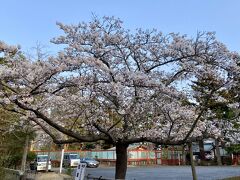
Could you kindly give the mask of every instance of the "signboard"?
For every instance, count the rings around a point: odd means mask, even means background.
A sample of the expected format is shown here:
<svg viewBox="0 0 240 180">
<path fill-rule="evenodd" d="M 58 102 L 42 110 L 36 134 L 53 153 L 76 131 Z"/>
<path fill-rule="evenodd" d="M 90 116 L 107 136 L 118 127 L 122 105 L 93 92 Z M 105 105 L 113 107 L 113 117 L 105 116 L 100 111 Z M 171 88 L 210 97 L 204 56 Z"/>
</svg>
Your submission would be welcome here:
<svg viewBox="0 0 240 180">
<path fill-rule="evenodd" d="M 75 180 L 84 180 L 86 167 L 88 165 L 85 163 L 79 163 L 79 166 L 78 164 L 75 176 Z"/>
</svg>

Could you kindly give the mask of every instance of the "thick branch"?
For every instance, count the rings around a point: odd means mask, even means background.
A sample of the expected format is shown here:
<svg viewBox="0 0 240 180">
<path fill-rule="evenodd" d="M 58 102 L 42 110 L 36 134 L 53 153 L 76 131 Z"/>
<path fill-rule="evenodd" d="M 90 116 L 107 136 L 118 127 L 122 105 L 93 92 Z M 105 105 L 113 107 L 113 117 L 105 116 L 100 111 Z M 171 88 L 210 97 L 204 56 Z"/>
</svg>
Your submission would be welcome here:
<svg viewBox="0 0 240 180">
<path fill-rule="evenodd" d="M 28 118 L 33 121 L 42 128 L 43 131 L 50 136 L 55 144 L 66 144 L 79 142 L 79 140 L 75 139 L 74 138 L 65 140 L 61 139 L 59 139 L 49 130 L 41 123 L 36 119 L 34 118 Z"/>
<path fill-rule="evenodd" d="M 93 126 L 99 131 L 109 137 L 112 142 L 115 142 L 117 140 L 108 132 L 110 131 L 107 131 L 99 126 L 98 124 L 94 123 Z"/>
<path fill-rule="evenodd" d="M 152 70 L 158 67 L 165 65 L 169 63 L 180 61 L 183 59 L 193 57 L 196 55 L 188 55 L 190 56 L 185 56 L 174 59 L 168 60 L 168 61 L 157 64 L 146 70 L 146 73 L 148 73 Z"/>
<path fill-rule="evenodd" d="M 61 132 L 82 142 L 94 142 L 100 140 L 109 140 L 109 138 L 105 135 L 100 135 L 82 136 L 79 134 L 70 130 L 67 130 L 65 127 L 61 126 L 54 122 L 42 113 L 39 111 L 35 109 L 29 107 L 22 103 L 17 100 L 14 100 L 14 103 L 19 107 L 24 110 L 30 111 L 34 113 L 37 117 L 38 118 L 42 119 L 44 121 L 48 124 L 53 127 L 57 130 Z"/>
<path fill-rule="evenodd" d="M 204 138 L 215 138 L 215 136 L 211 135 L 207 134 L 209 135 L 207 135 L 196 137 L 191 137 L 185 140 L 173 140 L 165 139 L 161 139 L 157 137 L 142 137 L 134 138 L 123 140 L 123 143 L 128 144 L 143 142 L 149 142 L 161 145 L 182 145 L 189 142 L 195 142 L 203 139 Z"/>
<path fill-rule="evenodd" d="M 48 77 L 44 79 L 44 81 L 40 83 L 35 87 L 31 90 L 30 94 L 34 95 L 35 94 L 39 94 L 39 91 L 37 91 L 38 89 L 50 79 L 52 79 L 50 78 L 58 72 L 54 72 L 52 73 L 48 76 Z"/>
</svg>

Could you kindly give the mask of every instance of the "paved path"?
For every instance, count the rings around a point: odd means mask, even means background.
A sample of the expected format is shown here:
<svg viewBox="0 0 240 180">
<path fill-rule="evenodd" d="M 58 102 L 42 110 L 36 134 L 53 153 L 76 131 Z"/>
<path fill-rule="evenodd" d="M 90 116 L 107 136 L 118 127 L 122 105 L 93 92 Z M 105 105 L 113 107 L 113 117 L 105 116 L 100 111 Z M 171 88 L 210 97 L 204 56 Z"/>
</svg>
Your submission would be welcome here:
<svg viewBox="0 0 240 180">
<path fill-rule="evenodd" d="M 192 180 L 192 177 L 191 170 L 190 166 L 159 166 L 155 167 L 129 167 L 127 172 L 127 176 L 126 179 L 129 180 Z M 234 167 L 230 166 L 217 167 L 215 166 L 197 166 L 196 169 L 197 170 L 198 180 L 215 180 L 225 178 L 225 177 L 240 176 L 240 167 L 238 166 Z M 113 178 L 114 176 L 114 171 L 115 171 L 114 167 L 100 167 L 98 168 L 87 168 L 86 173 L 97 177 L 101 176 L 104 178 Z"/>
</svg>

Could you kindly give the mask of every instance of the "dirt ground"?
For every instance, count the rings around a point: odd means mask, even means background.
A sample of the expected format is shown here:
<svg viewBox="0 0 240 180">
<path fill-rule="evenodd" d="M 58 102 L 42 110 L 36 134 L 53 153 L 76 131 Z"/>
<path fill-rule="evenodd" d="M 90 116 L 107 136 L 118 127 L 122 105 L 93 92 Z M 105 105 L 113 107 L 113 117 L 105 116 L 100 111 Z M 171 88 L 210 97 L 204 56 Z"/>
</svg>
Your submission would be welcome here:
<svg viewBox="0 0 240 180">
<path fill-rule="evenodd" d="M 50 172 L 48 173 L 38 173 L 36 176 L 35 180 L 71 180 L 74 179 L 70 177 L 70 176 L 62 174 L 58 174 L 54 172 Z"/>
</svg>

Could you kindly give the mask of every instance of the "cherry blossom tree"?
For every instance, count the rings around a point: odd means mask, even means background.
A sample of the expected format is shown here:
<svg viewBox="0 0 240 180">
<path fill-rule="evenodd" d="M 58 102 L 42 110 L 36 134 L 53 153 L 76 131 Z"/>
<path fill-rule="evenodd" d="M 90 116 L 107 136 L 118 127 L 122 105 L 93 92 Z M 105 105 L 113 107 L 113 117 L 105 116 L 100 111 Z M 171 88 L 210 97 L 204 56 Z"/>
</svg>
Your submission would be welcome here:
<svg viewBox="0 0 240 180">
<path fill-rule="evenodd" d="M 17 49 L 0 42 L 0 49 L 4 54 L 5 64 L 0 66 L 1 106 L 18 113 L 37 124 L 52 137 L 55 143 L 94 142 L 103 140 L 116 146 L 116 179 L 125 179 L 127 167 L 127 148 L 129 144 L 141 142 L 150 142 L 165 145 L 178 145 L 195 141 L 204 137 L 217 136 L 218 128 L 202 117 L 209 112 L 208 105 L 210 99 L 218 94 L 219 89 L 228 87 L 230 81 L 228 77 L 228 71 L 237 72 L 238 68 L 236 61 L 238 54 L 227 49 L 225 45 L 215 39 L 214 33 L 198 33 L 195 38 L 189 38 L 185 35 L 173 33 L 165 35 L 155 30 L 146 30 L 138 29 L 132 32 L 123 28 L 122 21 L 113 17 L 105 17 L 101 19 L 95 18 L 89 23 L 82 22 L 77 25 L 66 25 L 58 23 L 59 28 L 64 31 L 64 35 L 52 40 L 53 43 L 64 45 L 64 50 L 54 57 L 50 57 L 46 60 L 39 60 L 35 61 L 19 55 Z M 208 75 L 215 77 L 219 83 L 218 87 L 205 92 L 203 99 L 200 104 L 197 100 L 202 94 L 193 90 L 193 81 Z M 60 134 L 65 134 L 68 138 L 60 138 Z M 14 56 L 9 53 L 14 49 Z"/>
</svg>

